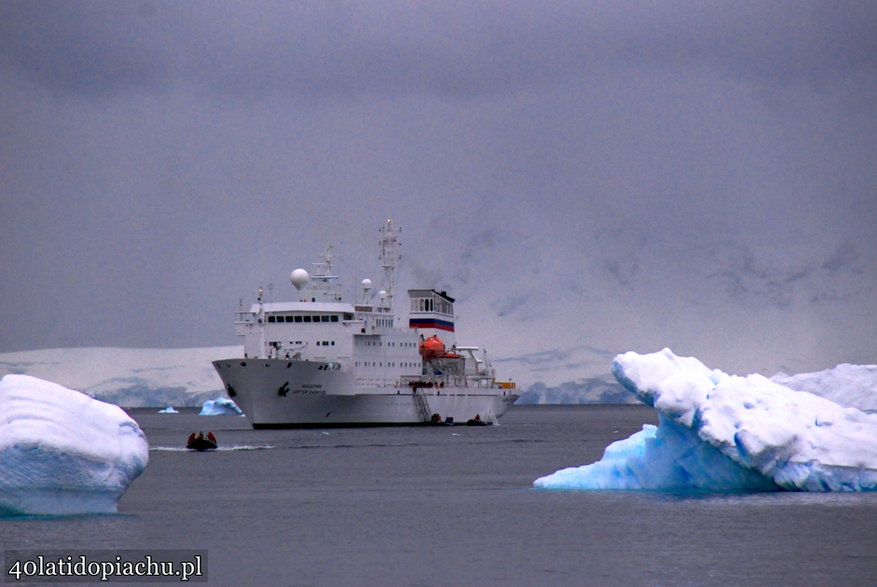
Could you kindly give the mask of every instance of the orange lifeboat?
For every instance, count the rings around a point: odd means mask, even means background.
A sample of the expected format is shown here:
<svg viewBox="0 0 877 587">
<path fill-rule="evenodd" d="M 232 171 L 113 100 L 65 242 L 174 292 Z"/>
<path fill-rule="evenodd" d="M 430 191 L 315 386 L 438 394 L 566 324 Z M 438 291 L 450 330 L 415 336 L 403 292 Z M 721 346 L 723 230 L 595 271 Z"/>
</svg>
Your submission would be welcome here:
<svg viewBox="0 0 877 587">
<path fill-rule="evenodd" d="M 419 350 L 422 357 L 429 360 L 441 357 L 445 355 L 446 351 L 444 344 L 437 336 L 431 336 L 420 343 Z"/>
</svg>

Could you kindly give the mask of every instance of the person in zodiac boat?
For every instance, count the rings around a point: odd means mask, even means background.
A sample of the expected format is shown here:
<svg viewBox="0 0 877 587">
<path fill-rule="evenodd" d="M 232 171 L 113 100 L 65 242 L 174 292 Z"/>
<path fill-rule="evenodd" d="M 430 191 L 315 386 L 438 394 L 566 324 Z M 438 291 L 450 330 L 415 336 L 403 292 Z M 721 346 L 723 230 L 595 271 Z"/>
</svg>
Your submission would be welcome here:
<svg viewBox="0 0 877 587">
<path fill-rule="evenodd" d="M 216 449 L 218 445 L 216 438 L 212 432 L 208 432 L 207 437 L 204 436 L 203 432 L 199 432 L 197 437 L 194 432 L 189 437 L 186 446 L 186 448 L 194 450 L 201 451 Z"/>
<path fill-rule="evenodd" d="M 467 421 L 467 425 L 474 426 L 484 426 L 490 423 L 481 419 L 480 414 L 476 414 L 474 418 Z"/>
</svg>

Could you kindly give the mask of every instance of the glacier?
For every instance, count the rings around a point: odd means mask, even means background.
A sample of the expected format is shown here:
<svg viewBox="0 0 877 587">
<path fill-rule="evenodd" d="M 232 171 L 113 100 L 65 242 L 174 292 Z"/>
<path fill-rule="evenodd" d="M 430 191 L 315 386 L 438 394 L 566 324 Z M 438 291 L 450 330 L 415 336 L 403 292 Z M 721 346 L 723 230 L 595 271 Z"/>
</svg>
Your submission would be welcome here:
<svg viewBox="0 0 877 587">
<path fill-rule="evenodd" d="M 148 443 L 138 424 L 119 407 L 99 401 L 55 383 L 24 375 L 5 375 L 0 382 L 0 516 L 26 514 L 57 515 L 117 512 L 117 501 L 148 465 Z"/>
<path fill-rule="evenodd" d="M 125 407 L 200 407 L 206 401 L 225 394 L 222 384 L 210 361 L 242 353 L 240 346 L 164 349 L 141 349 L 102 347 L 49 349 L 0 353 L 0 376 L 8 374 L 24 374 L 55 382 L 106 402 Z M 522 393 L 516 404 L 637 403 L 637 399 L 621 386 L 605 368 L 606 373 L 582 377 L 583 372 L 596 372 L 592 359 L 570 352 L 533 353 L 517 357 L 497 360 L 506 367 L 532 372 L 539 380 Z M 824 371 L 791 375 L 777 373 L 772 379 L 793 389 L 815 393 L 845 406 L 877 412 L 877 394 L 872 392 L 877 386 L 877 365 L 840 365 Z M 579 378 L 557 384 L 557 380 L 575 375 Z"/>
<path fill-rule="evenodd" d="M 125 407 L 199 407 L 206 401 L 224 393 L 223 385 L 210 361 L 240 354 L 241 346 L 215 347 L 166 349 L 93 347 L 48 349 L 0 353 L 0 376 L 7 374 L 24 374 L 55 382 L 103 401 Z"/>
<path fill-rule="evenodd" d="M 877 416 L 855 408 L 845 407 L 813 393 L 797 391 L 761 375 L 735 376 L 707 367 L 694 357 L 677 357 L 669 348 L 645 355 L 629 352 L 616 356 L 611 369 L 618 382 L 658 412 L 658 426 L 645 425 L 642 430 L 607 447 L 601 460 L 589 465 L 562 469 L 534 481 L 534 487 L 545 489 L 747 491 L 780 490 L 813 491 L 877 491 Z M 872 386 L 865 395 L 876 393 Z"/>
<path fill-rule="evenodd" d="M 514 404 L 518 405 L 575 404 L 635 404 L 639 401 L 612 378 L 611 374 L 606 372 L 606 376 L 582 378 L 566 382 L 553 386 L 549 386 L 542 382 L 537 382 L 531 385 L 523 392 Z"/>
</svg>

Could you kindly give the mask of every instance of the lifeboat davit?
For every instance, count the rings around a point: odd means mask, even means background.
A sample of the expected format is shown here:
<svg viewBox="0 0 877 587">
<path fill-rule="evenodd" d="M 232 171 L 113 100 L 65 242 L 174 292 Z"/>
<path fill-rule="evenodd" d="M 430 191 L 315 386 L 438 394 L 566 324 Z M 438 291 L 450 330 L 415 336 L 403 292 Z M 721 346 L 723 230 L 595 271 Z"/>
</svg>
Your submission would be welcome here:
<svg viewBox="0 0 877 587">
<path fill-rule="evenodd" d="M 437 336 L 431 336 L 420 343 L 419 348 L 421 356 L 425 359 L 432 360 L 444 356 L 446 353 L 445 345 Z"/>
</svg>

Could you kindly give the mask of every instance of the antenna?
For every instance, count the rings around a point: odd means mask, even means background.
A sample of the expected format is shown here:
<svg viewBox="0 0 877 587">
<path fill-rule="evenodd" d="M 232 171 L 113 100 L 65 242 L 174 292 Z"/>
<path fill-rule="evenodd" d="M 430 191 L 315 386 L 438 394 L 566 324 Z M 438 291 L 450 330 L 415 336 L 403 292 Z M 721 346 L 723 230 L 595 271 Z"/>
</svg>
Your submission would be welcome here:
<svg viewBox="0 0 877 587">
<path fill-rule="evenodd" d="M 341 301 L 341 295 L 337 290 L 339 286 L 338 276 L 334 275 L 333 270 L 334 262 L 340 258 L 334 252 L 334 245 L 329 244 L 320 255 L 318 261 L 313 263 L 314 270 L 310 275 L 312 284 L 309 288 L 318 294 L 322 299 L 332 301 Z"/>
<path fill-rule="evenodd" d="M 401 260 L 401 255 L 397 250 L 397 245 L 402 246 L 397 237 L 398 232 L 401 232 L 401 228 L 397 231 L 393 226 L 391 219 L 388 218 L 380 230 L 381 238 L 379 242 L 380 246 L 380 252 L 379 257 L 384 273 L 382 281 L 382 289 L 386 294 L 381 301 L 381 309 L 388 312 L 392 312 L 394 296 L 396 285 L 396 270 Z"/>
<path fill-rule="evenodd" d="M 366 278 L 361 281 L 361 286 L 363 291 L 362 302 L 363 304 L 367 304 L 369 299 L 370 291 L 372 287 L 372 280 Z"/>
<path fill-rule="evenodd" d="M 310 276 L 306 270 L 301 268 L 299 268 L 292 271 L 290 275 L 290 280 L 292 284 L 296 289 L 297 292 L 301 292 L 302 288 L 306 286 L 310 280 Z"/>
</svg>

